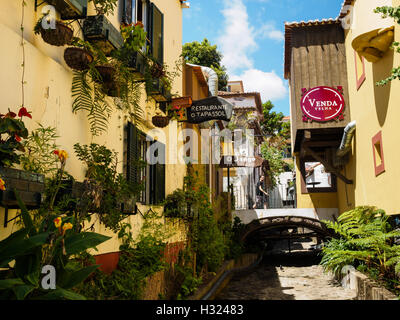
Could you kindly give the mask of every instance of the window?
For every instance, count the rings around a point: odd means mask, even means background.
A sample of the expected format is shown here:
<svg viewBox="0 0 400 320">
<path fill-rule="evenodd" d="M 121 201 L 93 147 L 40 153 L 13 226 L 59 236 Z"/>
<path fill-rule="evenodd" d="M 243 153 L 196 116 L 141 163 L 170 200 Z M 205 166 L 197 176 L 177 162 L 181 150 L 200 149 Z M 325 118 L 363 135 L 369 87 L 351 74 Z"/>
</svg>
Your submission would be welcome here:
<svg viewBox="0 0 400 320">
<path fill-rule="evenodd" d="M 312 159 L 300 159 L 301 181 L 301 188 L 303 194 L 309 193 L 324 192 L 336 192 L 336 177 L 334 174 L 327 172 L 323 164 Z"/>
<path fill-rule="evenodd" d="M 152 139 L 135 127 L 132 123 L 128 123 L 125 132 L 124 168 L 127 180 L 134 184 L 138 184 L 144 181 L 145 187 L 139 197 L 138 202 L 151 205 L 161 203 L 165 198 L 165 145 L 157 141 Z M 147 153 L 155 157 L 159 160 L 157 163 L 149 163 L 142 167 L 138 167 L 139 161 L 145 161 L 147 158 Z"/>
<path fill-rule="evenodd" d="M 149 29 L 148 27 L 149 32 L 148 33 L 150 37 L 150 47 L 151 53 L 158 63 L 163 64 L 163 52 L 164 48 L 163 44 L 164 32 L 164 17 L 160 10 L 152 3 L 151 5 L 150 14 Z"/>
<path fill-rule="evenodd" d="M 374 164 L 375 172 L 375 176 L 379 175 L 385 171 L 385 167 L 383 151 L 382 137 L 382 133 L 381 131 L 375 135 L 372 139 L 373 151 Z"/>
</svg>

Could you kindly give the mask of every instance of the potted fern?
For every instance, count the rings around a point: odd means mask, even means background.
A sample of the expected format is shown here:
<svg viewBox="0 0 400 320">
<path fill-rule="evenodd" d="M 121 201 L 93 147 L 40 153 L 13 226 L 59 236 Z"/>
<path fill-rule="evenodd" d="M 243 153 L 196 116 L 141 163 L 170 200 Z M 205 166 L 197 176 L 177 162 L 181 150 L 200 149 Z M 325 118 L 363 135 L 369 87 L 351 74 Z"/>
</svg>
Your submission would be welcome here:
<svg viewBox="0 0 400 320">
<path fill-rule="evenodd" d="M 43 40 L 47 43 L 51 45 L 58 46 L 63 46 L 71 43 L 73 36 L 73 30 L 66 24 L 58 20 L 52 21 L 48 13 L 42 16 L 37 22 L 34 28 L 34 33 L 38 35 L 40 34 Z"/>
<path fill-rule="evenodd" d="M 77 71 L 81 71 L 88 70 L 90 66 L 94 59 L 92 52 L 93 52 L 93 47 L 89 43 L 78 38 L 74 37 L 71 43 L 72 46 L 65 49 L 64 54 L 64 59 L 67 65 L 72 69 Z"/>
</svg>

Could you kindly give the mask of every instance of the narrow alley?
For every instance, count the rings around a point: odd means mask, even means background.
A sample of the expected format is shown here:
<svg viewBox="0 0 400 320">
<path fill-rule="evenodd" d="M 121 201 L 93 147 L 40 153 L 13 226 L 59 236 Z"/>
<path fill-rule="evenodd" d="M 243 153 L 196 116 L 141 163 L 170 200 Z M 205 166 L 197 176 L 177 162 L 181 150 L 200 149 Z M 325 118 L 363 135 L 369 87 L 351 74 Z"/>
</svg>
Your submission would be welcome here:
<svg viewBox="0 0 400 320">
<path fill-rule="evenodd" d="M 315 250 L 307 250 L 308 243 L 295 242 L 291 245 L 294 247 L 303 247 L 306 249 L 298 250 L 292 250 L 290 254 L 284 247 L 288 245 L 286 241 L 281 241 L 272 251 L 265 255 L 264 259 L 254 271 L 235 275 L 229 284 L 218 296 L 215 300 L 351 300 L 356 296 L 353 290 L 344 288 L 329 275 L 324 273 L 322 266 L 318 265 L 320 258 Z"/>
</svg>

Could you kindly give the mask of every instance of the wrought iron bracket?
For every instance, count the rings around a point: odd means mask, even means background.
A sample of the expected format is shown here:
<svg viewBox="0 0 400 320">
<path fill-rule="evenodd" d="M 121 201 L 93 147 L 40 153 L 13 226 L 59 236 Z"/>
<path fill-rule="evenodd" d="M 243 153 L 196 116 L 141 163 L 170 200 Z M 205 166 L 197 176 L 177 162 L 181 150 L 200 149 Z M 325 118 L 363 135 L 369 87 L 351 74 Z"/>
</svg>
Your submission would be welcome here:
<svg viewBox="0 0 400 320">
<path fill-rule="evenodd" d="M 43 1 L 40 3 L 38 3 L 38 0 L 35 0 L 34 9 L 36 13 L 37 9 L 37 8 L 45 3 L 45 1 Z"/>
<path fill-rule="evenodd" d="M 18 218 L 21 214 L 17 214 L 14 218 L 8 220 L 8 207 L 5 207 L 4 222 L 3 226 L 5 227 L 3 228 L 7 228 L 9 222 L 10 222 Z"/>
</svg>

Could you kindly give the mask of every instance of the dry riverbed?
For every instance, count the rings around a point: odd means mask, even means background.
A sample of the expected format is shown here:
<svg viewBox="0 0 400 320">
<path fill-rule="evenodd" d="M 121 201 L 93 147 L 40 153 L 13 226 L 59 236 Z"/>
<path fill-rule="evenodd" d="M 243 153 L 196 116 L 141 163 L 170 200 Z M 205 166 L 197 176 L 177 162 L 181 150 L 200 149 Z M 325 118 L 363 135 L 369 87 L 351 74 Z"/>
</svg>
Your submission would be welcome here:
<svg viewBox="0 0 400 320">
<path fill-rule="evenodd" d="M 252 272 L 235 276 L 228 285 L 219 295 L 216 300 L 224 299 L 247 300 L 352 300 L 355 296 L 355 291 L 344 288 L 329 275 L 324 273 L 322 267 L 318 265 L 319 258 L 312 251 L 296 250 L 289 253 L 284 250 L 275 250 L 273 253 L 265 257 L 263 262 Z"/>
</svg>

